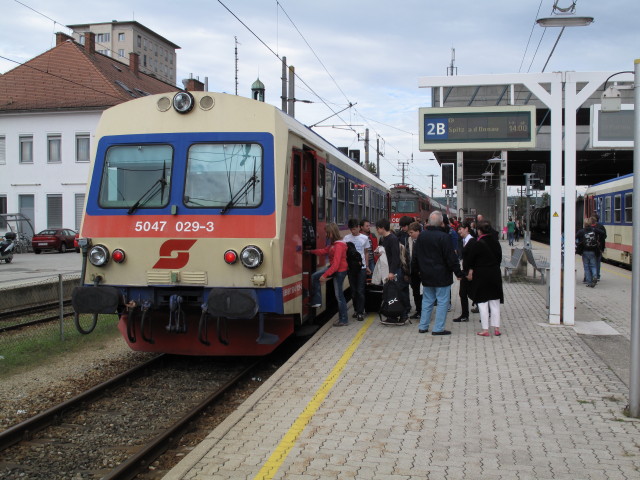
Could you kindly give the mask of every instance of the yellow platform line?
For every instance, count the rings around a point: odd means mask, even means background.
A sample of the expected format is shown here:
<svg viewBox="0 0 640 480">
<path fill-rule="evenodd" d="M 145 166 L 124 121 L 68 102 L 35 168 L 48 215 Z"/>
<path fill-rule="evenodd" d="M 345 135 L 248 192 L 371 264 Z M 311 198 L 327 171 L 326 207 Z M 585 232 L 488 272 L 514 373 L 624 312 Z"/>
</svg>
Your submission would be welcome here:
<svg viewBox="0 0 640 480">
<path fill-rule="evenodd" d="M 344 369 L 348 361 L 352 356 L 375 319 L 375 315 L 370 314 L 367 319 L 343 354 L 314 395 L 303 411 L 294 422 L 256 476 L 253 478 L 256 480 L 268 480 L 273 478 L 280 468 L 295 444 L 299 436 L 310 421 L 328 394 Z"/>
</svg>

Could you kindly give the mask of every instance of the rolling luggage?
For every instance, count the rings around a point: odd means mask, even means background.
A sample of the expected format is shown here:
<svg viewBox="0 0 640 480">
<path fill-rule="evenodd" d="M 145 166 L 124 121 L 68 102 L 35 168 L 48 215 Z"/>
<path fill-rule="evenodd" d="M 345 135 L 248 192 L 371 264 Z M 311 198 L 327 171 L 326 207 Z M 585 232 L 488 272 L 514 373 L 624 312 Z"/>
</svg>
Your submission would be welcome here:
<svg viewBox="0 0 640 480">
<path fill-rule="evenodd" d="M 367 284 L 365 288 L 365 312 L 379 312 L 381 306 L 382 300 L 382 295 L 383 289 L 382 285 Z"/>
</svg>

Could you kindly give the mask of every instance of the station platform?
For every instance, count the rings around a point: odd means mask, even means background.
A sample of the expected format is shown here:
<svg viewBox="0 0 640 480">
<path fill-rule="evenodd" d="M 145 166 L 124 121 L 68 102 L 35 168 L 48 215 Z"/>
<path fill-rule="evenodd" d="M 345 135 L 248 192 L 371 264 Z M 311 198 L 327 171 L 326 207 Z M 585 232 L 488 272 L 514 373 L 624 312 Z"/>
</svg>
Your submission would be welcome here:
<svg viewBox="0 0 640 480">
<path fill-rule="evenodd" d="M 479 314 L 472 314 L 469 323 L 452 323 L 460 311 L 457 282 L 452 286 L 453 310 L 448 314 L 446 327 L 452 336 L 419 335 L 417 322 L 400 327 L 381 325 L 377 314 L 368 314 L 364 322 L 353 321 L 347 327 L 335 328 L 328 323 L 237 410 L 163 478 L 171 480 L 248 479 L 539 479 L 640 479 L 640 421 L 622 415 L 628 400 L 631 271 L 602 264 L 602 281 L 594 289 L 582 285 L 582 263 L 576 258 L 576 326 L 549 326 L 546 306 L 546 286 L 531 274 L 504 283 L 505 301 L 501 311 L 503 335 L 479 338 Z M 533 243 L 534 254 L 548 257 L 542 245 Z"/>
</svg>

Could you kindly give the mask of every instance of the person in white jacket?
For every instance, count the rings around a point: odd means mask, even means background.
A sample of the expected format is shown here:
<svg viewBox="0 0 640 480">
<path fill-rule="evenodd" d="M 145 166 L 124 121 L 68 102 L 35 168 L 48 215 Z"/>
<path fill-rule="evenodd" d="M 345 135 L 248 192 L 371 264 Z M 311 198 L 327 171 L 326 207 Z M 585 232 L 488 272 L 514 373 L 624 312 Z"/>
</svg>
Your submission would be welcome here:
<svg viewBox="0 0 640 480">
<path fill-rule="evenodd" d="M 385 251 L 384 247 L 378 246 L 375 251 L 376 254 L 379 255 L 378 261 L 376 262 L 372 277 L 372 283 L 378 285 L 382 285 L 385 279 L 387 279 L 389 275 L 389 269 L 388 262 Z"/>
</svg>

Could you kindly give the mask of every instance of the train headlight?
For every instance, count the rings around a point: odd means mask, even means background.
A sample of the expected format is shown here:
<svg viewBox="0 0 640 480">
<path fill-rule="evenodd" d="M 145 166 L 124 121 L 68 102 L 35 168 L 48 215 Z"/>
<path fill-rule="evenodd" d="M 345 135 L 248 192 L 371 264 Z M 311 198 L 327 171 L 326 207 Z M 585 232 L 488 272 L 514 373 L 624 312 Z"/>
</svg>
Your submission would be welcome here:
<svg viewBox="0 0 640 480">
<path fill-rule="evenodd" d="M 90 249 L 88 256 L 90 263 L 95 266 L 102 266 L 106 264 L 109 260 L 110 254 L 109 256 L 109 251 L 105 246 L 101 245 L 96 245 Z"/>
<path fill-rule="evenodd" d="M 259 247 L 253 245 L 249 245 L 244 248 L 241 252 L 240 256 L 242 264 L 246 267 L 253 269 L 259 267 L 263 261 L 263 253 Z"/>
<path fill-rule="evenodd" d="M 173 98 L 173 106 L 175 110 L 179 113 L 183 114 L 187 113 L 191 111 L 193 107 L 195 102 L 194 98 L 192 94 L 186 91 L 182 92 L 178 92 Z"/>
<path fill-rule="evenodd" d="M 238 259 L 238 255 L 235 251 L 230 249 L 231 250 L 227 250 L 224 254 L 224 259 L 226 263 L 231 265 L 232 264 L 236 263 Z"/>
<path fill-rule="evenodd" d="M 124 262 L 126 257 L 125 252 L 121 249 L 115 249 L 112 253 L 111 257 L 115 263 L 122 263 Z"/>
</svg>

